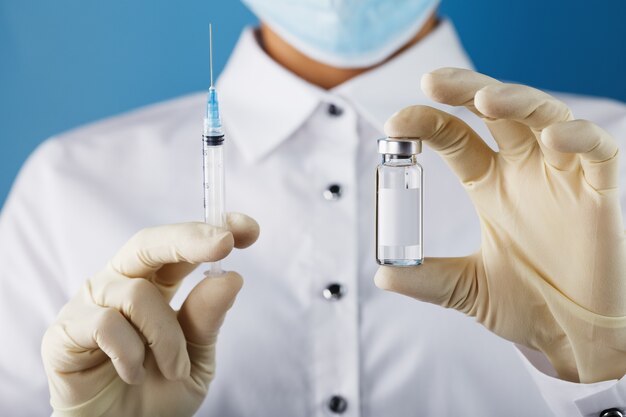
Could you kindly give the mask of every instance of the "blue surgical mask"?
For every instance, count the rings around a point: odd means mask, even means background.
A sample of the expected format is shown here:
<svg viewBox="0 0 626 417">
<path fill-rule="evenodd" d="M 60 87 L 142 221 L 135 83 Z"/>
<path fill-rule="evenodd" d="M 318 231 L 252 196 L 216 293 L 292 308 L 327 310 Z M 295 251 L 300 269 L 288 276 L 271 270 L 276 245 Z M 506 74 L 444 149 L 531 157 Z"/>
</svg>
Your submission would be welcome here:
<svg viewBox="0 0 626 417">
<path fill-rule="evenodd" d="M 255 14 L 287 42 L 309 57 L 332 66 L 344 68 L 359 68 L 372 66 L 386 59 L 404 45 L 417 33 L 439 4 L 439 0 L 242 0 Z"/>
</svg>

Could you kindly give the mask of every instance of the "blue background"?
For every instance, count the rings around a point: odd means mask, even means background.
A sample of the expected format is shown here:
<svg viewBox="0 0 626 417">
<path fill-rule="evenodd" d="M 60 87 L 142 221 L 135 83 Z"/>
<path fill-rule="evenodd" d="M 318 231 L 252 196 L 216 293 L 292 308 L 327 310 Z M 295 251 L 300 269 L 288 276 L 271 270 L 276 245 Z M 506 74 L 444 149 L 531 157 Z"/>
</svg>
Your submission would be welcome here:
<svg viewBox="0 0 626 417">
<path fill-rule="evenodd" d="M 150 103 L 206 88 L 208 83 L 208 21 L 214 21 L 217 39 L 215 46 L 215 67 L 218 72 L 222 69 L 242 27 L 255 22 L 255 18 L 237 0 L 112 0 L 93 2 L 81 0 L 0 0 L 0 206 L 20 166 L 31 151 L 45 138 L 73 127 Z M 626 102 L 626 0 L 526 0 L 517 2 L 497 0 L 443 0 L 442 13 L 453 19 L 468 51 L 479 70 L 499 78 L 517 81 L 548 89 L 612 97 Z"/>
</svg>

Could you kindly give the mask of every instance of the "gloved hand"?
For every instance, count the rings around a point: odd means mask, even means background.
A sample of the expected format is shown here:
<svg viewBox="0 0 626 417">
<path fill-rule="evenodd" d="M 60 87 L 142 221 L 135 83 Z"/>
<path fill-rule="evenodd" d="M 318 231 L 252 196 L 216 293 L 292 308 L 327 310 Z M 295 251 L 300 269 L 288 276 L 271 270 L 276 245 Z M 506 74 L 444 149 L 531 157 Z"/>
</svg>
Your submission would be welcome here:
<svg viewBox="0 0 626 417">
<path fill-rule="evenodd" d="M 540 91 L 526 86 L 503 83 L 472 71 L 448 68 L 435 71 L 422 77 L 422 88 L 433 100 L 454 106 L 465 106 L 483 119 L 496 140 L 499 152 L 492 151 L 471 128 L 458 118 L 430 107 L 416 106 L 403 109 L 387 121 L 384 132 L 391 137 L 420 138 L 440 155 L 461 180 L 473 203 L 480 219 L 482 243 L 479 252 L 460 258 L 428 258 L 418 268 L 381 267 L 374 280 L 379 287 L 467 313 L 499 336 L 543 352 L 563 379 L 585 383 L 622 377 L 626 372 L 626 250 L 618 190 L 618 147 L 609 134 L 589 121 L 575 120 L 565 104 Z"/>
<path fill-rule="evenodd" d="M 204 400 L 215 369 L 215 344 L 218 331 L 242 284 L 242 278 L 233 271 L 220 276 L 205 278 L 191 292 L 177 313 L 168 305 L 181 280 L 200 263 L 218 260 L 227 256 L 234 247 L 244 248 L 255 242 L 259 233 L 258 223 L 244 214 L 228 214 L 228 229 L 218 229 L 203 223 L 188 223 L 156 227 L 142 230 L 126 243 L 104 269 L 86 282 L 77 295 L 64 306 L 55 322 L 47 331 L 43 339 L 42 354 L 50 388 L 54 416 L 91 417 L 192 416 Z"/>
</svg>

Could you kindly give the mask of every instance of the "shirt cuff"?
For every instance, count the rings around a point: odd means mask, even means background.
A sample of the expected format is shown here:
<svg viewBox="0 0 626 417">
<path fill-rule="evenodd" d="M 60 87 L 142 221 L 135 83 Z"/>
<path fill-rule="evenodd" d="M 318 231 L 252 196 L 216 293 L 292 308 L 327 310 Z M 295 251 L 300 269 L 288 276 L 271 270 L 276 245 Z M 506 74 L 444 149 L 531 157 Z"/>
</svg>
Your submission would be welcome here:
<svg viewBox="0 0 626 417">
<path fill-rule="evenodd" d="M 536 352 L 521 346 L 517 346 L 523 363 L 530 374 L 548 405 L 557 416 L 600 417 L 604 410 L 615 408 L 622 411 L 626 410 L 626 376 L 618 380 L 611 380 L 588 384 L 576 383 L 558 379 L 552 369 L 546 367 L 547 360 L 541 358 Z"/>
</svg>

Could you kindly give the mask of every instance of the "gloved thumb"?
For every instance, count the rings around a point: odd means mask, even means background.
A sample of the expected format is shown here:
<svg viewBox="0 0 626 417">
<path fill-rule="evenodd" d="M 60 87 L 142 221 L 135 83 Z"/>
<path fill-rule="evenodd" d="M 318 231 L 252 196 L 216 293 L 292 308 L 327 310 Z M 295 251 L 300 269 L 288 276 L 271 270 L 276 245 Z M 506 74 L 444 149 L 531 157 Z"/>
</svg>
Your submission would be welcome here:
<svg viewBox="0 0 626 417">
<path fill-rule="evenodd" d="M 422 265 L 411 267 L 403 267 L 381 266 L 375 276 L 375 284 L 382 289 L 399 293 L 423 301 L 440 305 L 447 308 L 454 308 L 470 315 L 476 303 L 478 292 L 477 270 L 482 267 L 481 257 L 477 255 L 472 256 L 455 258 L 425 258 Z"/>
<path fill-rule="evenodd" d="M 206 385 L 212 379 L 214 371 L 214 358 L 215 352 L 214 347 L 218 333 L 227 312 L 233 304 L 237 295 L 243 284 L 243 278 L 235 272 L 226 272 L 219 276 L 207 277 L 194 287 L 183 304 L 178 314 L 178 319 L 186 339 L 191 363 L 191 377 L 199 377 Z"/>
</svg>

